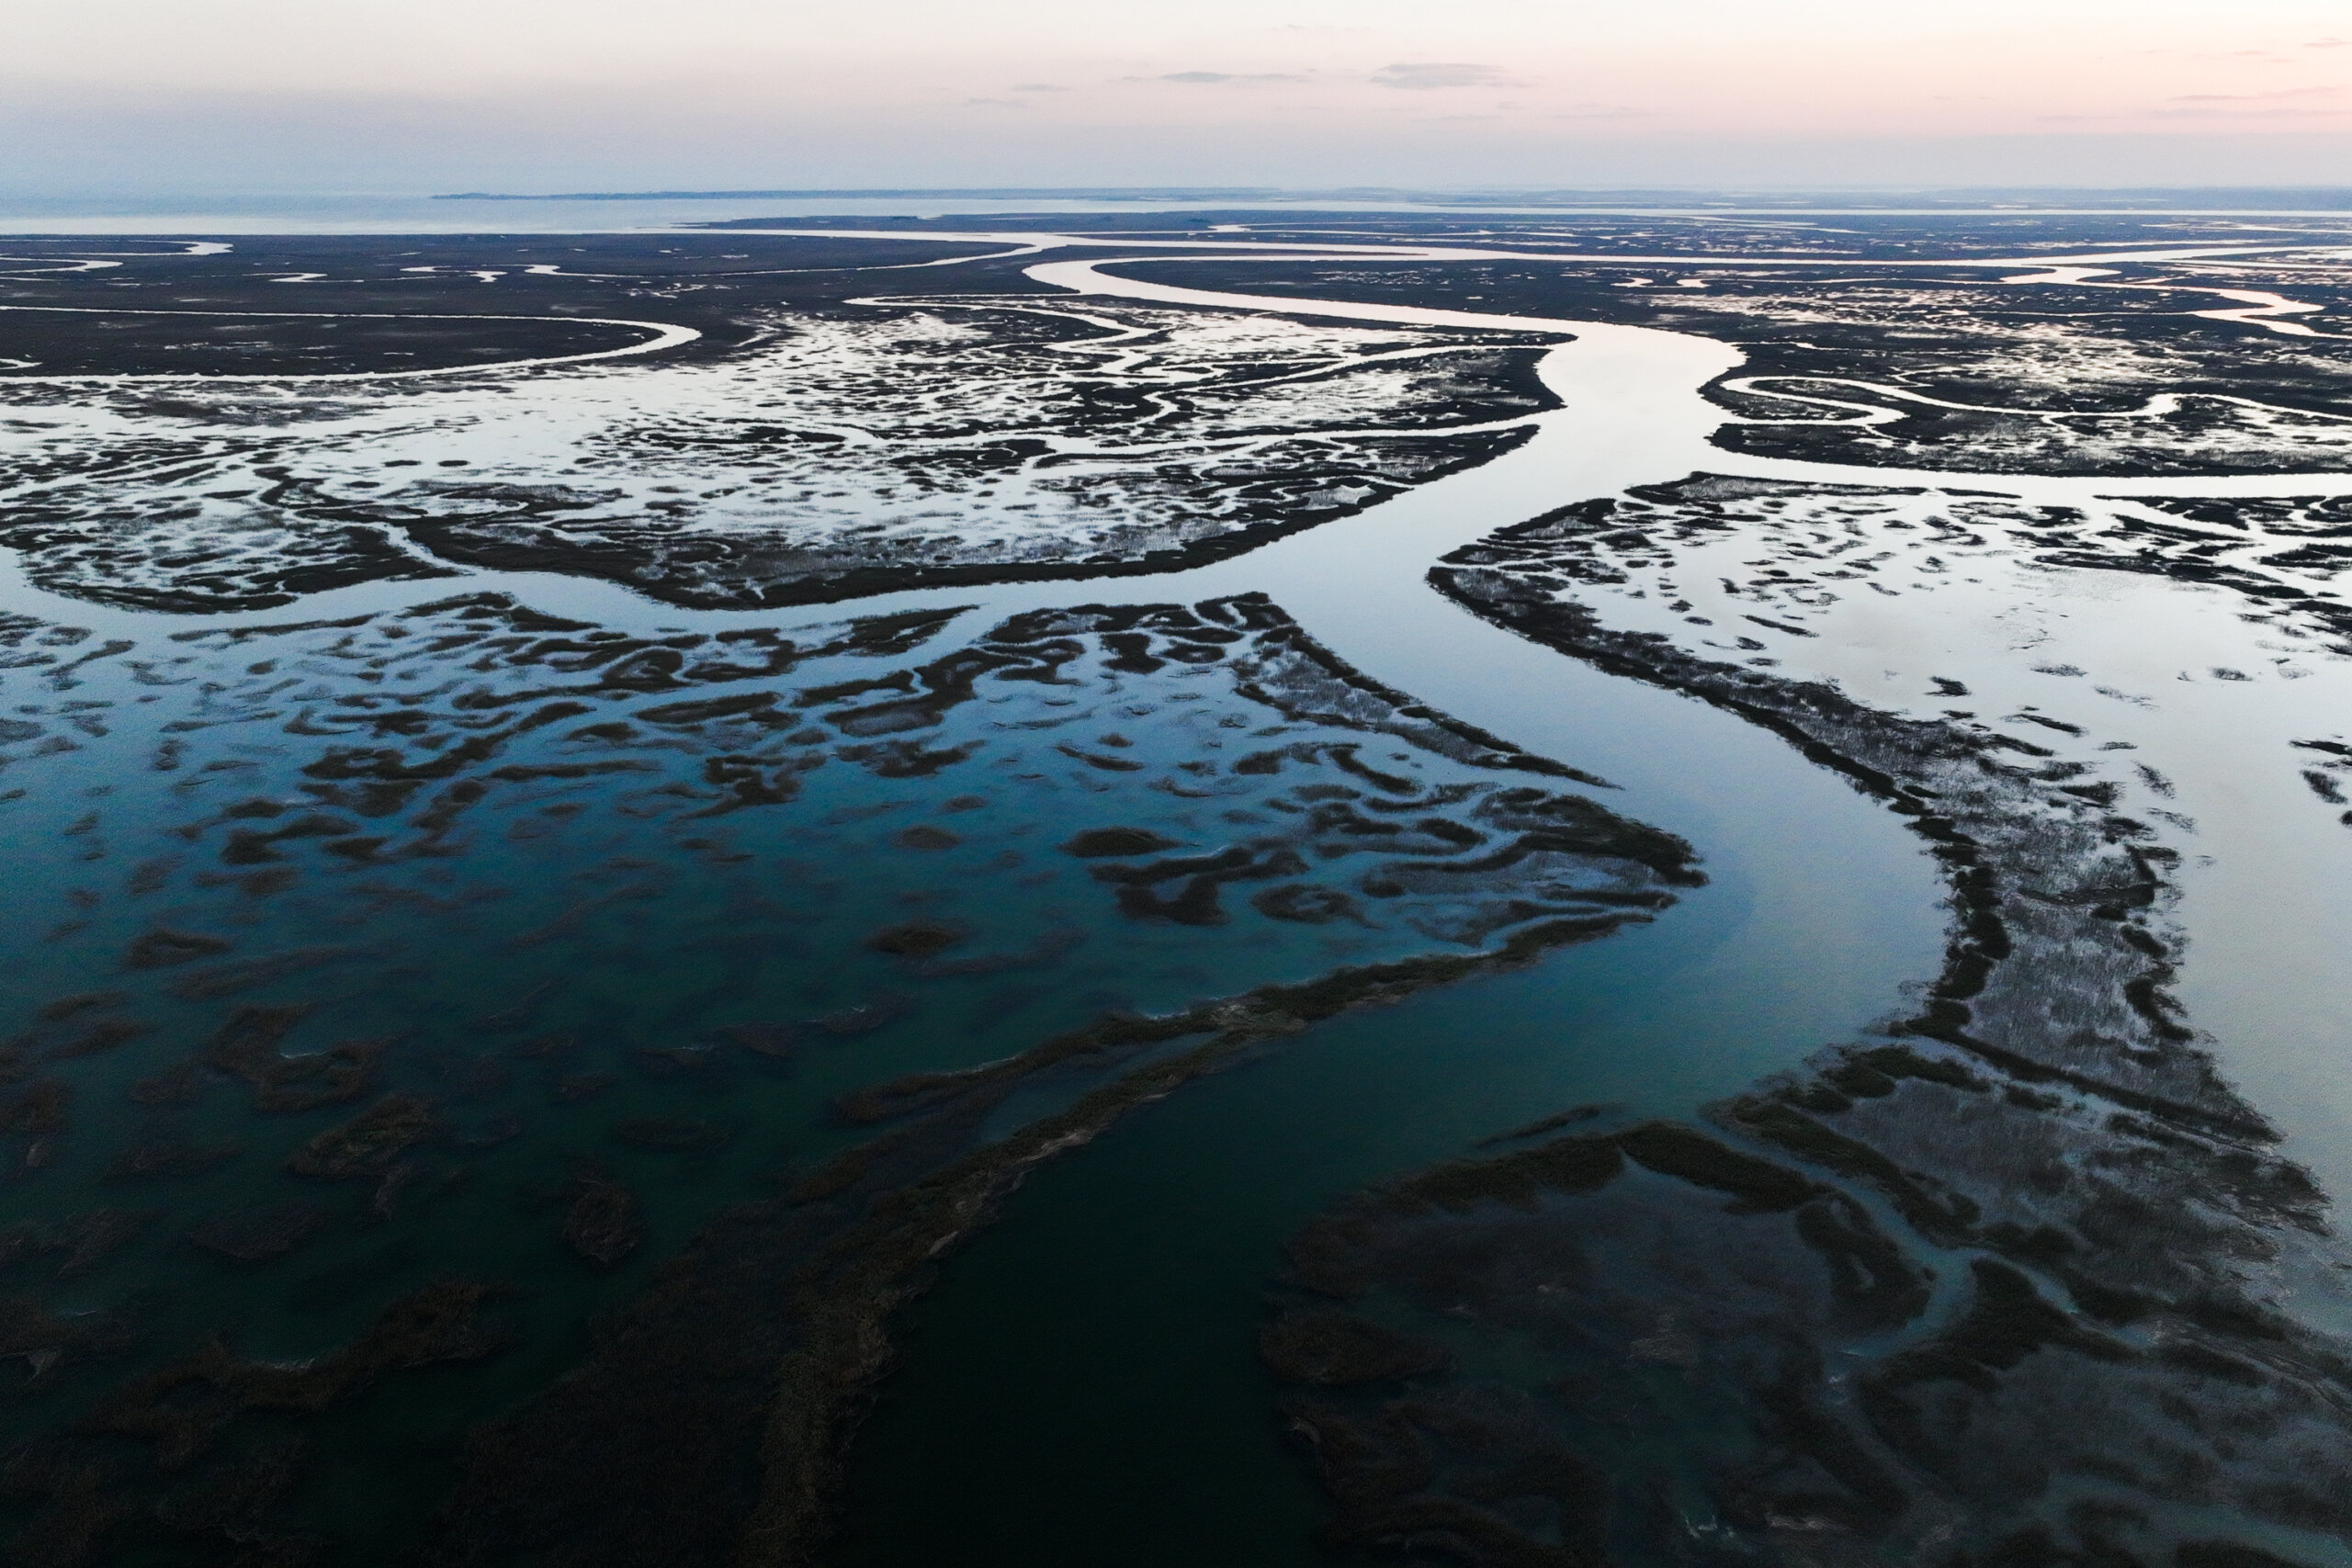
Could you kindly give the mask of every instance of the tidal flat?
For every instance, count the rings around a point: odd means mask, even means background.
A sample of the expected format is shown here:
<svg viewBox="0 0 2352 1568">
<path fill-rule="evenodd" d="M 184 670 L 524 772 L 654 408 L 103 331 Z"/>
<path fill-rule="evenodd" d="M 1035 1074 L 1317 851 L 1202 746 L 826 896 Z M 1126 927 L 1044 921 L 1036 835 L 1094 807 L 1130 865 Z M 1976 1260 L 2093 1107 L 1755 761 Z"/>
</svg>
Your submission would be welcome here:
<svg viewBox="0 0 2352 1568">
<path fill-rule="evenodd" d="M 2349 886 L 2342 561 L 2351 225 L 2178 217 L 1447 218 L 1243 213 L 974 222 L 783 221 L 629 234 L 22 240 L 0 245 L 0 813 L 15 863 L 0 1102 L 6 1550 L 35 1563 L 1472 1563 L 2335 1564 L 2352 1562 L 2352 1309 L 2332 1197 L 2352 1172 L 2336 921 Z"/>
</svg>

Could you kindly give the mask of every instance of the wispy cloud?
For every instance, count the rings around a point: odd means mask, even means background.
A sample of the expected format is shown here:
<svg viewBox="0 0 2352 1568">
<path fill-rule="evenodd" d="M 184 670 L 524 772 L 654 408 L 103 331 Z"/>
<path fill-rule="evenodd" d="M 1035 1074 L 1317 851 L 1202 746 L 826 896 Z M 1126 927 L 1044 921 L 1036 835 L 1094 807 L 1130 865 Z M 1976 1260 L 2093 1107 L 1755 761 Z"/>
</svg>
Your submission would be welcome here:
<svg viewBox="0 0 2352 1568">
<path fill-rule="evenodd" d="M 1014 85 L 1012 90 L 1017 92 L 1035 93 L 1040 92 L 1062 92 L 1069 90 L 1060 85 L 1046 83 L 1026 83 Z"/>
<path fill-rule="evenodd" d="M 1398 62 L 1383 67 L 1370 77 L 1374 84 L 1392 88 L 1417 90 L 1508 85 L 1514 85 L 1506 73 L 1487 65 L 1467 62 Z"/>
<path fill-rule="evenodd" d="M 1248 85 L 1304 82 L 1308 79 L 1302 74 L 1279 73 L 1239 73 L 1205 71 L 1188 71 L 1160 74 L 1151 80 L 1185 85 Z"/>
<path fill-rule="evenodd" d="M 2169 120 L 2225 121 L 2340 120 L 2352 116 L 2352 108 L 2335 103 L 2311 101 L 2338 97 L 2341 91 L 2331 86 L 2244 95 L 2184 95 L 2166 100 L 2163 107 L 2094 113 L 2049 113 L 2034 117 L 2043 124 L 2109 125 L 2138 120 Z"/>
<path fill-rule="evenodd" d="M 2334 86 L 2312 86 L 2294 89 L 2281 89 L 2248 94 L 2199 94 L 2177 95 L 2165 101 L 2173 103 L 2251 103 L 2320 96 L 2335 96 L 2342 90 Z"/>
<path fill-rule="evenodd" d="M 2151 112 L 2149 118 L 2158 119 L 2241 120 L 2340 119 L 2352 115 L 2352 109 L 2313 106 L 2310 107 L 2236 109 L 2203 107 L 2156 109 Z"/>
</svg>

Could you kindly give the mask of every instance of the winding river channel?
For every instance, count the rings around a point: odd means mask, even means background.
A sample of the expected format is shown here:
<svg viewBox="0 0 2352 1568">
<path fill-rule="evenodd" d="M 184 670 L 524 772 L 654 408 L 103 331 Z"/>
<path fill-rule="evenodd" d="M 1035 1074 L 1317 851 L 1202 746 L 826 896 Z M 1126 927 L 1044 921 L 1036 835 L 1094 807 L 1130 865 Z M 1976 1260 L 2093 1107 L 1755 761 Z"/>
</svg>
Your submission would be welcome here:
<svg viewBox="0 0 2352 1568">
<path fill-rule="evenodd" d="M 2112 682 L 2169 688 L 2163 711 L 2130 732 L 2154 765 L 2181 784 L 2199 824 L 2200 858 L 2181 916 L 2192 942 L 2184 990 L 2194 1017 L 2253 1100 L 2289 1131 L 2292 1151 L 2338 1190 L 2352 1190 L 2352 1079 L 2342 1070 L 2352 988 L 2337 933 L 2352 927 L 2352 836 L 2310 803 L 2288 761 L 2292 740 L 2336 728 L 2331 717 L 2352 711 L 2352 668 L 2340 659 L 2312 665 L 2302 682 L 2254 694 L 2180 679 L 2191 667 L 2234 667 L 2249 650 L 2229 594 L 2154 580 L 2085 582 L 2079 573 L 2040 571 L 1997 585 L 1977 615 L 1954 621 L 1876 614 L 1820 656 L 1819 671 L 1874 703 L 1901 666 L 1905 692 L 1925 689 L 1933 670 L 1962 675 L 1983 698 L 2010 706 L 2047 692 L 2030 666 L 2076 662 Z M 2352 474 L 2332 473 L 2153 479 L 2025 477 L 1808 462 L 1729 453 L 1710 439 L 1728 420 L 1702 389 L 1739 365 L 1736 350 L 1696 335 L 1635 326 L 1216 292 L 1122 279 L 1080 261 L 1032 267 L 1041 280 L 1119 297 L 1226 309 L 1283 310 L 1345 319 L 1575 333 L 1543 362 L 1544 381 L 1566 407 L 1544 419 L 1534 442 L 1483 468 L 1394 501 L 1348 529 L 1316 532 L 1202 575 L 1226 582 L 1249 574 L 1350 657 L 1397 685 L 1540 748 L 1557 744 L 1544 716 L 1575 711 L 1566 690 L 1554 697 L 1514 638 L 1434 606 L 1414 567 L 1486 535 L 1502 519 L 1699 471 L 1769 479 L 1993 492 L 2032 505 L 2116 511 L 2143 496 L 2238 498 L 2352 494 Z M 1625 732 L 1662 770 L 1611 755 L 1611 774 L 1638 787 L 1693 777 L 1693 758 L 1650 749 L 1650 732 L 1637 726 Z M 2037 636 L 2019 647 L 1992 619 L 2018 613 L 2038 617 Z M 2066 279 L 2111 255 L 2017 276 L 2019 285 Z"/>
<path fill-rule="evenodd" d="M 2187 479 L 2035 478 L 1794 461 L 1728 452 L 1713 439 L 1733 418 L 1705 392 L 1741 366 L 1737 350 L 1699 335 L 1611 323 L 1208 290 L 1121 276 L 1121 265 L 1198 255 L 1222 261 L 1576 259 L 1455 247 L 1166 244 L 1035 233 L 937 233 L 923 238 L 1117 250 L 1108 258 L 1040 260 L 1027 276 L 1080 297 L 1403 325 L 1561 334 L 1538 368 L 1557 403 L 1509 454 L 1244 555 L 1181 572 L 884 593 L 816 612 L 679 609 L 595 580 L 502 570 L 317 592 L 267 619 L 320 619 L 402 609 L 468 591 L 503 591 L 533 608 L 630 632 L 715 631 L 910 611 L 958 609 L 953 635 L 977 637 L 1015 614 L 1075 604 L 1161 604 L 1263 592 L 1325 648 L 1377 682 L 1514 743 L 1607 779 L 1611 808 L 1697 845 L 1710 881 L 1657 920 L 1520 973 L 1335 1021 L 1263 1061 L 1194 1087 L 1114 1136 L 1035 1173 L 1000 1224 L 951 1261 L 915 1320 L 854 1469 L 847 1562 L 1200 1562 L 1290 1563 L 1317 1513 L 1310 1483 L 1277 1453 L 1248 1345 L 1274 1245 L 1338 1194 L 1463 1149 L 1488 1133 L 1571 1103 L 1607 1102 L 1678 1117 L 1903 1012 L 1941 964 L 1949 915 L 1936 863 L 1896 816 L 1769 732 L 1690 697 L 1600 671 L 1471 615 L 1430 587 L 1428 571 L 1448 554 L 1561 505 L 1704 473 L 1756 479 L 2010 498 L 2021 505 L 2151 517 L 2143 500 L 2352 494 L 2352 474 L 2281 474 Z M 1936 595 L 1829 605 L 1804 643 L 1771 644 L 1786 676 L 1833 679 L 1860 702 L 1925 716 L 1936 682 L 1962 682 L 1987 713 L 2063 712 L 2072 739 L 2035 738 L 2086 762 L 2120 745 L 2165 779 L 2167 807 L 2194 822 L 2177 917 L 2189 939 L 2180 991 L 2225 1071 L 2332 1191 L 2352 1190 L 2352 1077 L 2341 1066 L 2352 986 L 2337 934 L 2352 927 L 2352 837 L 2297 776 L 2293 741 L 2335 735 L 2352 708 L 2352 660 L 2275 657 L 2222 589 L 1988 557 Z M 254 618 L 125 611 L 44 592 L 11 562 L 0 573 L 0 605 L 113 638 L 191 634 Z M 1954 262 L 2018 287 L 2080 281 L 2104 263 L 2225 253 L 2211 249 Z M 2217 289 L 2245 324 L 2290 332 L 2293 301 Z M 1650 602 L 1594 602 L 1628 628 L 1681 634 Z M 659 353 L 685 330 L 631 321 L 662 335 L 605 357 Z M 1047 1508 L 1061 1521 L 1051 1542 L 1023 1532 Z M 893 1510 L 887 1499 L 914 1494 L 939 1506 Z M 2120 695 L 2066 705 L 2092 682 Z"/>
<path fill-rule="evenodd" d="M 1371 675 L 1461 717 L 1602 774 L 1626 790 L 1625 809 L 1693 839 L 1719 868 L 1750 863 L 1756 897 L 1780 902 L 1763 929 L 1813 932 L 1867 996 L 1925 971 L 1912 959 L 1885 969 L 1864 963 L 1889 899 L 1934 898 L 1931 871 L 1883 814 L 1732 718 L 1575 665 L 1463 612 L 1430 590 L 1423 574 L 1446 553 L 1561 504 L 1702 472 L 1804 483 L 1909 487 L 2012 497 L 2026 504 L 2134 514 L 2134 497 L 2309 497 L 2352 492 L 2352 474 L 2299 473 L 2159 478 L 2033 477 L 1801 461 L 1730 452 L 1711 438 L 1735 420 L 1703 390 L 1739 368 L 1736 348 L 1693 333 L 1595 321 L 1201 289 L 1120 276 L 1120 263 L 1177 259 L 1420 263 L 1492 259 L 1958 269 L 2018 287 L 2082 283 L 2112 263 L 2187 260 L 2318 247 L 2262 244 L 2107 250 L 2072 256 L 1874 263 L 1782 257 L 1597 256 L 1451 245 L 1277 245 L 984 231 L 925 234 L 942 243 L 1005 243 L 996 256 L 1075 245 L 1126 254 L 1038 263 L 1027 275 L 1077 296 L 1366 322 L 1566 334 L 1538 371 L 1562 408 L 1531 419 L 1534 438 L 1494 461 L 1403 493 L 1355 517 L 1197 570 L 1105 579 L 1079 591 L 1058 581 L 906 592 L 855 600 L 860 614 L 969 605 L 959 625 L 973 630 L 1029 609 L 1070 603 L 1186 603 L 1231 592 L 1267 591 L 1318 638 Z M 2042 694 L 2030 666 L 2074 660 L 2111 682 L 2170 682 L 2164 711 L 2131 732 L 2152 763 L 2182 785 L 2201 835 L 2181 917 L 2193 942 L 2183 993 L 2232 1072 L 2332 1188 L 2352 1188 L 2352 1078 L 2341 1072 L 2341 1019 L 2352 1015 L 2352 983 L 2332 934 L 2352 925 L 2352 836 L 2308 807 L 2287 747 L 2352 707 L 2352 665 L 2330 660 L 2290 688 L 2179 690 L 2188 666 L 2235 666 L 2248 650 L 2222 592 L 2161 581 L 2048 570 L 1992 585 L 1974 616 L 1876 615 L 1806 655 L 1860 697 L 1901 711 L 1933 667 L 2010 704 Z M 776 612 L 689 609 L 656 604 L 612 584 L 544 572 L 470 571 L 466 583 L 622 629 L 777 625 Z M 0 598 L 26 610 L 113 635 L 187 629 L 227 618 L 120 611 L 42 592 L 10 563 L 0 570 Z M 447 592 L 447 583 L 366 585 L 305 596 L 301 615 L 329 616 L 401 608 Z M 1772 798 L 1753 833 L 1739 831 L 1713 778 L 1740 777 L 1743 796 Z M 657 321 L 628 321 L 655 337 L 587 358 L 653 355 L 692 335 Z M 2237 319 L 2301 311 L 2295 302 L 2215 288 Z M 2029 649 L 1987 619 L 2021 614 L 2038 618 Z M 1814 976 L 1815 955 L 1758 957 L 1765 969 Z M 763 234 L 844 238 L 863 231 L 778 229 Z M 2248 323 L 2303 333 L 2291 320 Z"/>
</svg>

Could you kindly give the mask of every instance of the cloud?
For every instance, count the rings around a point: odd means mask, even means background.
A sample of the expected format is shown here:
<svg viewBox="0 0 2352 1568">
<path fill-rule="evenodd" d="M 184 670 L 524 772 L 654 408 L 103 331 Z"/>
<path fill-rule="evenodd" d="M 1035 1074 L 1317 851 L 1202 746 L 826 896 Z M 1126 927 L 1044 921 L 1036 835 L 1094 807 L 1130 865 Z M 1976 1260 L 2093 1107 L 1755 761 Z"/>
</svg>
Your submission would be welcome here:
<svg viewBox="0 0 2352 1568">
<path fill-rule="evenodd" d="M 1162 74 L 1152 79 L 1164 82 L 1189 85 L 1249 85 L 1281 82 L 1285 83 L 1304 82 L 1308 79 L 1301 74 L 1279 73 L 1237 73 L 1205 71 L 1187 71 Z"/>
<path fill-rule="evenodd" d="M 2177 95 L 2166 101 L 2175 103 L 2240 103 L 2261 102 L 2306 97 L 2336 96 L 2341 90 L 2334 86 L 2313 86 L 2295 89 L 2281 89 L 2252 94 L 2199 94 Z"/>
<path fill-rule="evenodd" d="M 2302 47 L 2308 49 L 2334 49 L 2352 47 L 2352 40 L 2332 37 L 2305 42 Z"/>
<path fill-rule="evenodd" d="M 1394 88 L 1417 90 L 1484 86 L 1513 85 L 1508 75 L 1489 66 L 1466 62 L 1400 62 L 1384 66 L 1370 78 L 1376 85 Z"/>
<path fill-rule="evenodd" d="M 2162 119 L 2254 120 L 2341 118 L 2352 112 L 2344 108 L 2313 107 L 2257 109 L 2228 109 L 2199 107 L 2165 108 L 2151 111 L 2148 118 Z"/>
<path fill-rule="evenodd" d="M 1011 90 L 1017 92 L 1062 92 L 1069 90 L 1060 85 L 1043 83 L 1015 84 Z"/>
<path fill-rule="evenodd" d="M 966 107 L 988 107 L 1017 108 L 1029 107 L 1022 100 L 989 97 L 972 97 L 961 100 Z"/>
<path fill-rule="evenodd" d="M 2331 120 L 2352 116 L 2352 109 L 2328 103 L 2281 101 L 2336 96 L 2339 91 L 2329 86 L 2245 95 L 2185 95 L 2167 100 L 2167 107 L 2084 114 L 2042 114 L 2034 118 L 2044 124 L 2112 124 L 2138 119 L 2221 121 Z"/>
</svg>

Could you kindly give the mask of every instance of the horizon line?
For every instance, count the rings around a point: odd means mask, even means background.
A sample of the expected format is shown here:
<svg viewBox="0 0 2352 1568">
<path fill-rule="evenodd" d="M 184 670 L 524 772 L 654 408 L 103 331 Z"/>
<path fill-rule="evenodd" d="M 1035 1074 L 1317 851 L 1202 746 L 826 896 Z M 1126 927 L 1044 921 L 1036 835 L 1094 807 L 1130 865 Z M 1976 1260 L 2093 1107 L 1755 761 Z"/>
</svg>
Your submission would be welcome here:
<svg viewBox="0 0 2352 1568">
<path fill-rule="evenodd" d="M 2143 199 L 2209 195 L 2289 194 L 2352 197 L 2352 184 L 2061 185 L 1984 184 L 1921 186 L 1809 182 L 1764 185 L 1633 185 L 1575 186 L 1153 186 L 813 187 L 729 189 L 663 188 L 618 191 L 523 192 L 471 191 L 432 193 L 429 200 L 548 201 L 938 198 L 1012 199 L 1301 199 L 1330 197 L 1462 201 L 1544 199 L 1565 202 L 1656 196 L 1735 197 L 1820 196 L 1829 194 L 1923 197 L 1953 196 L 2098 196 Z"/>
</svg>

